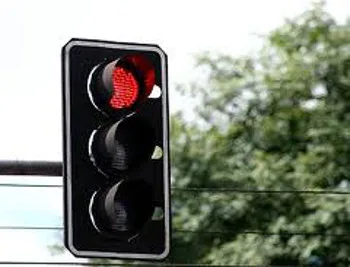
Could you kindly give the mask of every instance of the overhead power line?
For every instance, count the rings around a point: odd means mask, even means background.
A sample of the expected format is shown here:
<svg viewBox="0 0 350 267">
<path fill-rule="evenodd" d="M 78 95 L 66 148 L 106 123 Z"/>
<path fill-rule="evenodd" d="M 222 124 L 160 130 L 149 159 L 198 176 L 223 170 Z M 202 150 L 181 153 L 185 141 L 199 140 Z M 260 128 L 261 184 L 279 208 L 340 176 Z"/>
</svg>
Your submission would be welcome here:
<svg viewBox="0 0 350 267">
<path fill-rule="evenodd" d="M 193 234 L 217 235 L 251 235 L 274 236 L 322 236 L 337 237 L 341 237 L 350 238 L 350 232 L 342 234 L 336 234 L 321 232 L 287 232 L 289 231 L 281 232 L 273 232 L 248 230 L 246 231 L 228 231 L 230 230 L 222 231 L 210 231 L 212 230 L 206 231 L 197 230 L 181 229 L 176 229 L 176 228 L 172 230 L 174 233 Z M 59 226 L 10 226 L 4 225 L 0 226 L 0 230 L 41 230 L 62 231 L 65 229 Z"/>
<path fill-rule="evenodd" d="M 304 194 L 325 195 L 325 194 L 332 195 L 350 195 L 350 191 L 330 190 L 266 190 L 250 189 L 228 188 L 190 188 L 172 187 L 171 190 L 175 193 L 199 193 L 197 194 L 204 193 L 229 193 L 252 194 Z M 39 188 L 60 188 L 64 187 L 60 184 L 39 184 L 17 183 L 0 183 L 0 187 L 12 187 L 16 188 L 18 187 Z"/>
</svg>

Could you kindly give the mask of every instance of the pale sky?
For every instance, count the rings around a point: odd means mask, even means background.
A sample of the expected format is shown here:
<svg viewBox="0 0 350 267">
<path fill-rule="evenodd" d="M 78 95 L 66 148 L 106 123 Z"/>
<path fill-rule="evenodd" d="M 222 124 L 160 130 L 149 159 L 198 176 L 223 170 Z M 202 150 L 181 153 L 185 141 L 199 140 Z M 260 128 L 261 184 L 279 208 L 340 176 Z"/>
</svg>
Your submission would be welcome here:
<svg viewBox="0 0 350 267">
<path fill-rule="evenodd" d="M 2 124 L 0 143 L 0 159 L 54 160 L 61 161 L 62 155 L 60 49 L 72 37 L 128 42 L 156 43 L 168 54 L 169 66 L 170 111 L 185 109 L 189 102 L 179 97 L 174 91 L 174 84 L 190 81 L 194 74 L 193 55 L 202 51 L 210 51 L 240 55 L 257 49 L 261 43 L 256 34 L 263 34 L 283 23 L 284 17 L 292 17 L 310 7 L 310 1 L 303 0 L 283 1 L 279 0 L 211 1 L 107 1 L 69 0 L 71 1 L 4 0 L 0 1 L 0 31 L 1 35 L 0 52 L 0 79 L 2 86 L 0 93 L 0 120 Z M 62 215 L 61 189 L 21 189 L 0 187 L 0 225 L 53 226 L 60 226 Z M 0 262 L 6 260 L 20 261 L 29 260 L 45 261 L 52 259 L 46 247 L 50 243 L 54 243 L 55 233 L 27 231 L 8 231 L 0 230 Z M 327 10 L 342 22 L 350 13 L 350 0 L 333 0 L 327 6 Z M 61 178 L 28 178 L 14 180 L 47 183 L 61 183 Z M 13 182 L 14 177 L 1 177 L 1 182 Z M 74 257 L 67 256 L 53 258 L 72 260 Z"/>
</svg>

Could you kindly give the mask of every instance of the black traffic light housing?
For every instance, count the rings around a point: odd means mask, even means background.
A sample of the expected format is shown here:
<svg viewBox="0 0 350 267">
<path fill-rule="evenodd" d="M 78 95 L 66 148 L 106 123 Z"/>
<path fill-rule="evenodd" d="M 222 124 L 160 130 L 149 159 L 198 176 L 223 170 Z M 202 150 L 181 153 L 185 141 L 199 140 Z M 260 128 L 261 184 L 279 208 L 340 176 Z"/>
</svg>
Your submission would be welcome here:
<svg viewBox="0 0 350 267">
<path fill-rule="evenodd" d="M 122 43 L 77 39 L 73 39 L 62 48 L 64 153 L 63 162 L 65 213 L 65 245 L 74 255 L 82 257 L 99 257 L 135 259 L 164 259 L 169 253 L 171 227 L 168 128 L 167 65 L 167 56 L 157 45 Z M 155 99 L 152 95 L 153 90 L 159 91 Z"/>
</svg>

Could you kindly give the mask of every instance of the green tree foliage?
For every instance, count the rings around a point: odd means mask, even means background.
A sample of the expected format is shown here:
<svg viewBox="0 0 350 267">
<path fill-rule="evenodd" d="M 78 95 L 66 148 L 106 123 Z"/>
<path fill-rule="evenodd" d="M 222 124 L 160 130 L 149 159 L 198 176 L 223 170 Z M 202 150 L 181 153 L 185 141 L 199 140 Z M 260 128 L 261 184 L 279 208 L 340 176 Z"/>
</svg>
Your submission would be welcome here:
<svg viewBox="0 0 350 267">
<path fill-rule="evenodd" d="M 182 90 L 195 98 L 197 102 L 195 122 L 184 120 L 184 114 L 176 114 L 171 121 L 171 143 L 173 186 L 180 188 L 236 188 L 242 192 L 198 192 L 173 190 L 173 248 L 170 261 L 188 263 L 235 264 L 254 264 L 263 265 L 276 264 L 330 266 L 350 266 L 350 194 L 318 194 L 289 192 L 296 190 L 334 190 L 347 193 L 350 187 L 350 23 L 339 25 L 323 8 L 323 4 L 316 4 L 312 9 L 291 20 L 267 35 L 263 49 L 256 55 L 236 58 L 226 55 L 204 54 L 198 58 L 198 63 L 206 78 Z M 259 193 L 246 192 L 250 190 L 266 190 L 270 192 Z M 273 190 L 286 190 L 286 193 L 274 193 Z"/>
</svg>

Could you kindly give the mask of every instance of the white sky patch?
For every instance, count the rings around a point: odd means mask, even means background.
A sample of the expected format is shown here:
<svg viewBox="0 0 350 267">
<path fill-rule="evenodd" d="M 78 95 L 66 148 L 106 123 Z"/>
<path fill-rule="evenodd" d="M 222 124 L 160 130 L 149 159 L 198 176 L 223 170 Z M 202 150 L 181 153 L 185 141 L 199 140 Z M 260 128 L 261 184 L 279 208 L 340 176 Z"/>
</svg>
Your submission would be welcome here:
<svg viewBox="0 0 350 267">
<path fill-rule="evenodd" d="M 310 100 L 305 101 L 301 103 L 301 107 L 305 109 L 306 110 L 312 110 L 316 108 L 318 104 L 318 100 L 314 99 L 310 99 Z"/>
<path fill-rule="evenodd" d="M 322 97 L 326 95 L 327 93 L 327 91 L 325 85 L 320 83 L 321 84 L 317 84 L 312 90 L 312 95 L 315 97 Z"/>
<path fill-rule="evenodd" d="M 1 252 L 0 257 L 1 257 L 0 261 L 12 261 L 29 262 L 44 261 L 67 262 L 86 261 L 83 259 L 77 259 L 67 251 L 65 253 L 57 255 L 53 255 L 49 249 L 44 247 L 54 244 L 54 242 L 59 242 L 59 240 L 56 240 L 53 233 L 50 234 L 42 232 L 34 231 L 23 230 L 19 231 L 13 230 L 8 231 L 0 230 L 0 250 Z"/>
<path fill-rule="evenodd" d="M 1 124 L 0 159 L 56 160 L 60 161 L 62 156 L 61 99 L 61 75 L 60 48 L 73 37 L 129 42 L 157 43 L 168 53 L 169 63 L 170 111 L 185 110 L 191 105 L 190 101 L 179 96 L 174 89 L 176 84 L 191 80 L 195 76 L 193 55 L 203 51 L 210 51 L 240 55 L 253 51 L 262 44 L 259 34 L 263 34 L 283 23 L 284 18 L 295 16 L 310 7 L 310 1 L 301 0 L 289 1 L 272 0 L 220 1 L 133 1 L 103 0 L 99 1 L 81 0 L 70 1 L 4 0 L 0 2 L 0 30 L 1 34 L 0 53 L 0 79 L 1 83 L 0 98 L 0 118 Z M 62 195 L 59 190 L 49 189 L 12 189 L 0 188 L 0 223 L 17 225 L 30 224 L 45 224 L 60 225 L 62 216 Z M 43 261 L 52 259 L 48 250 L 46 240 L 54 240 L 52 232 L 0 231 L 0 261 L 8 260 L 32 260 Z M 343 21 L 349 13 L 350 1 L 329 1 L 327 8 L 338 20 Z M 15 178 L 17 182 L 21 179 L 28 182 L 28 178 Z M 43 178 L 35 178 L 37 183 Z"/>
<path fill-rule="evenodd" d="M 11 187 L 1 186 L 0 189 L 0 213 L 0 225 L 13 226 L 62 226 L 62 215 L 63 211 L 62 190 L 61 188 L 37 188 Z"/>
</svg>

